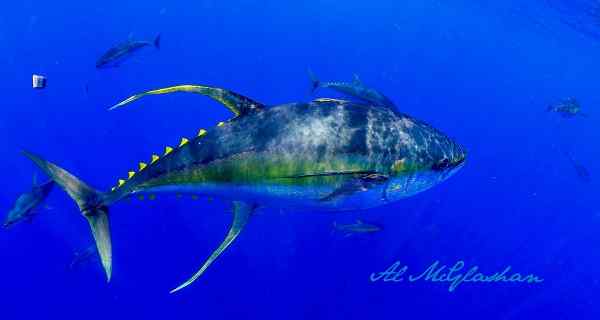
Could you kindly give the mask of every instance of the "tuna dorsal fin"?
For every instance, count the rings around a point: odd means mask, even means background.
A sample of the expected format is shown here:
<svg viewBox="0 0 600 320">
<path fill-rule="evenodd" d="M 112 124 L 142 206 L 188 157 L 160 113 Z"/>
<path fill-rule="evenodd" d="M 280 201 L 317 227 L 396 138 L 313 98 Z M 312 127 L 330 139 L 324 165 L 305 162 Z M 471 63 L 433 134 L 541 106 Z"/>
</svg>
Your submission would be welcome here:
<svg viewBox="0 0 600 320">
<path fill-rule="evenodd" d="M 199 271 L 194 274 L 191 278 L 170 292 L 170 293 L 174 293 L 188 286 L 200 277 L 213 262 L 226 250 L 237 237 L 246 224 L 255 207 L 252 205 L 244 202 L 234 201 L 233 204 L 233 222 L 225 239 L 215 251 L 211 254 Z"/>
<path fill-rule="evenodd" d="M 110 108 L 109 110 L 113 110 L 137 100 L 147 95 L 157 95 L 178 92 L 186 92 L 204 95 L 209 97 L 221 103 L 238 117 L 243 116 L 250 113 L 259 111 L 265 108 L 264 105 L 240 94 L 221 88 L 198 85 L 179 85 L 177 86 L 167 87 L 148 91 L 134 95 L 124 100 Z"/>
</svg>

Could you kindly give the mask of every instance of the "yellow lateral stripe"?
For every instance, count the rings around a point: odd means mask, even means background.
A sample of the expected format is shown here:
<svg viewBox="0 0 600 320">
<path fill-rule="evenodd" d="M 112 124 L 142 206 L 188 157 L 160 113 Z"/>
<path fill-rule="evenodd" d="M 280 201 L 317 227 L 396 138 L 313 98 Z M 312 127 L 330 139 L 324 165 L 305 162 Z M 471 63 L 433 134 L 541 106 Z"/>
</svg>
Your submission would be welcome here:
<svg viewBox="0 0 600 320">
<path fill-rule="evenodd" d="M 125 184 L 125 180 L 121 179 L 119 179 L 118 182 L 118 187 L 120 187 Z"/>
<path fill-rule="evenodd" d="M 147 164 L 143 162 L 140 162 L 139 165 L 139 171 L 141 171 L 147 167 Z"/>
<path fill-rule="evenodd" d="M 128 179 L 131 179 L 135 174 L 135 172 L 133 171 L 129 171 L 128 174 Z"/>
<path fill-rule="evenodd" d="M 189 141 L 188 139 L 184 138 L 182 138 L 180 143 L 179 146 L 180 147 L 181 147 L 188 143 Z"/>
<path fill-rule="evenodd" d="M 202 137 L 206 135 L 207 133 L 208 132 L 204 129 L 200 129 L 197 136 L 200 137 Z"/>
<path fill-rule="evenodd" d="M 166 146 L 165 149 L 164 155 L 167 155 L 173 151 L 173 148 L 169 146 Z"/>
<path fill-rule="evenodd" d="M 153 154 L 151 158 L 151 160 L 152 158 L 151 163 L 154 163 L 160 159 L 161 158 L 157 155 Z"/>
</svg>

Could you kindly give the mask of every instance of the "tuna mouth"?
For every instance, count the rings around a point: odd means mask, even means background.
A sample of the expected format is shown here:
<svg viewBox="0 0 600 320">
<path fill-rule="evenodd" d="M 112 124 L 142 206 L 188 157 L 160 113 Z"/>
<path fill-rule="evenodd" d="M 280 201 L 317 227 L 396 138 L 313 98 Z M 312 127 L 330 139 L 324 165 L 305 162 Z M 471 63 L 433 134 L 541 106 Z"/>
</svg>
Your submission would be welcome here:
<svg viewBox="0 0 600 320">
<path fill-rule="evenodd" d="M 432 170 L 437 171 L 442 171 L 453 170 L 459 168 L 465 163 L 466 159 L 464 156 L 462 156 L 457 158 L 451 159 L 445 158 L 438 162 L 434 164 L 431 168 Z"/>
<path fill-rule="evenodd" d="M 462 146 L 456 145 L 452 151 L 449 157 L 444 157 L 440 160 L 432 165 L 431 168 L 434 171 L 439 171 L 439 172 L 458 169 L 463 166 L 466 161 L 466 152 Z"/>
<path fill-rule="evenodd" d="M 454 160 L 451 165 L 452 169 L 460 167 L 466 162 L 466 158 L 464 154 L 458 158 L 454 159 Z"/>
</svg>

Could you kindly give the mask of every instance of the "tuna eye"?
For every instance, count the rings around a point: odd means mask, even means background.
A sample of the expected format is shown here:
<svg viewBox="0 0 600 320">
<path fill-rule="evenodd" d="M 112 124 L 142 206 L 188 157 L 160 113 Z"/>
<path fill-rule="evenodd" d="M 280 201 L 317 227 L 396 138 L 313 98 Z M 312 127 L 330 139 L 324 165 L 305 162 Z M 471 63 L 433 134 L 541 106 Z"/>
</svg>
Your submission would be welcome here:
<svg viewBox="0 0 600 320">
<path fill-rule="evenodd" d="M 430 167 L 435 171 L 441 171 L 446 169 L 449 168 L 450 163 L 449 159 L 445 158 L 442 159 Z"/>
</svg>

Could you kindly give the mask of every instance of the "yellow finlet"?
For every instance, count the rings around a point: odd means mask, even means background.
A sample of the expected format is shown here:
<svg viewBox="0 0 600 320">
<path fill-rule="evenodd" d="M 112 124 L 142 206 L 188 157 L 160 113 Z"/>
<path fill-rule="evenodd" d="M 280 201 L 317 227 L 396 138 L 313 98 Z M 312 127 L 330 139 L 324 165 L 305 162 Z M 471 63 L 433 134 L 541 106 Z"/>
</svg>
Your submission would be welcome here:
<svg viewBox="0 0 600 320">
<path fill-rule="evenodd" d="M 181 140 L 181 141 L 179 145 L 179 147 L 181 147 L 188 143 L 190 141 L 184 137 Z"/>
<path fill-rule="evenodd" d="M 204 129 L 200 129 L 197 136 L 200 137 L 202 137 L 206 135 L 207 133 L 208 132 Z"/>
<path fill-rule="evenodd" d="M 222 127 L 225 125 L 225 122 L 219 122 L 217 125 L 217 126 Z"/>
<path fill-rule="evenodd" d="M 135 173 L 134 171 L 129 171 L 128 174 L 128 179 L 130 179 L 134 177 Z"/>
<path fill-rule="evenodd" d="M 169 146 L 166 146 L 165 149 L 164 155 L 167 155 L 173 151 L 173 148 Z"/>
<path fill-rule="evenodd" d="M 138 195 L 138 200 L 142 201 L 146 198 L 145 197 L 144 195 Z"/>
<path fill-rule="evenodd" d="M 139 171 L 140 171 L 144 170 L 147 166 L 147 164 L 143 162 L 140 162 L 139 165 Z"/>
<path fill-rule="evenodd" d="M 193 200 L 197 200 L 200 198 L 196 195 L 191 195 L 191 199 Z"/>
<path fill-rule="evenodd" d="M 151 164 L 152 164 L 159 160 L 161 158 L 157 155 L 153 154 L 151 158 L 152 160 L 151 159 Z"/>
<path fill-rule="evenodd" d="M 156 199 L 156 195 L 152 194 L 151 193 L 148 197 L 148 199 L 152 201 Z"/>
<path fill-rule="evenodd" d="M 111 190 L 111 192 L 114 192 L 116 189 L 116 187 L 112 187 Z"/>
<path fill-rule="evenodd" d="M 118 187 L 120 187 L 125 184 L 125 180 L 121 179 L 119 179 L 118 182 Z"/>
</svg>

